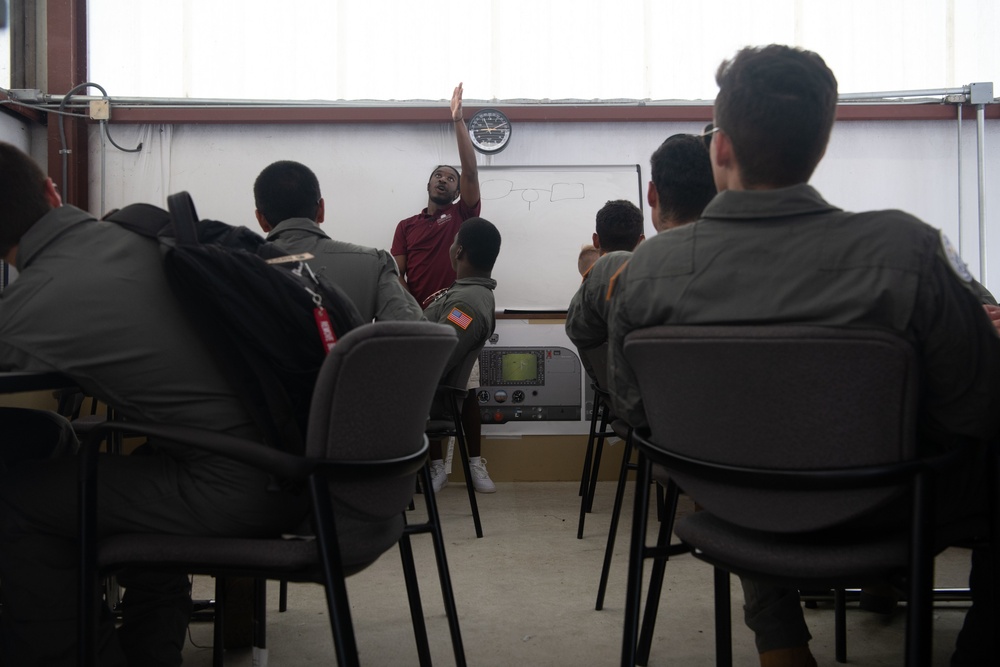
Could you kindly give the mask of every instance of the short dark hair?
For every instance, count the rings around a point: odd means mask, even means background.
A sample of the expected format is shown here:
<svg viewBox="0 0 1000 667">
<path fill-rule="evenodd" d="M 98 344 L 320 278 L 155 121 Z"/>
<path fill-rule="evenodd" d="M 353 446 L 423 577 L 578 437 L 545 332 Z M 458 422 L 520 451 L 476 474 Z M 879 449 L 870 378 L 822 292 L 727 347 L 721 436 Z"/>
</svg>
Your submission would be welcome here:
<svg viewBox="0 0 1000 667">
<path fill-rule="evenodd" d="M 438 170 L 443 169 L 448 169 L 453 171 L 458 179 L 460 179 L 460 173 L 458 169 L 453 166 L 449 165 L 437 165 L 432 171 L 429 176 L 429 180 Z"/>
<path fill-rule="evenodd" d="M 319 207 L 319 202 L 322 197 L 318 180 L 312 170 L 300 163 L 286 160 L 272 163 L 259 174 L 253 186 L 256 207 L 272 227 L 290 218 L 307 218 L 315 221 Z"/>
<path fill-rule="evenodd" d="M 687 134 L 676 134 L 667 138 L 653 153 L 650 159 L 652 181 L 657 193 L 659 208 L 663 214 L 679 222 L 688 222 L 698 219 L 706 205 L 717 194 L 708 150 L 703 139 L 699 136 Z"/>
<path fill-rule="evenodd" d="M 720 89 L 715 102 L 715 122 L 729 138 L 745 185 L 783 187 L 808 181 L 824 152 L 835 119 L 837 100 L 837 80 L 819 54 L 802 49 L 773 44 L 768 46 L 743 48 L 734 58 L 721 64 L 715 76 Z"/>
<path fill-rule="evenodd" d="M 5 256 L 14 246 L 19 244 L 24 233 L 38 220 L 51 210 L 52 206 L 45 194 L 46 188 L 47 176 L 32 158 L 16 147 L 8 143 L 0 142 L 0 202 L 2 202 L 2 214 L 0 214 L 0 257 Z"/>
<path fill-rule="evenodd" d="M 480 217 L 474 217 L 466 220 L 462 223 L 457 234 L 457 242 L 463 249 L 473 267 L 487 272 L 492 270 L 500 250 L 501 242 L 501 235 L 495 226 L 489 221 Z"/>
<path fill-rule="evenodd" d="M 596 213 L 596 232 L 599 239 L 601 250 L 607 252 L 623 250 L 632 251 L 638 244 L 643 232 L 643 215 L 640 209 L 630 201 L 624 200 L 610 200 Z"/>
</svg>

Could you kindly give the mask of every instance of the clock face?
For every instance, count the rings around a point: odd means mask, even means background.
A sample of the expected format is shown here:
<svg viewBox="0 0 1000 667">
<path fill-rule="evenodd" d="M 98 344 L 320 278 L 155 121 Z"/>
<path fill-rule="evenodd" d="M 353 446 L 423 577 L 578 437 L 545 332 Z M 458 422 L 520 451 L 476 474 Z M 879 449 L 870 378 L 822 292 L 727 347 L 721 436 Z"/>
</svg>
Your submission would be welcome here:
<svg viewBox="0 0 1000 667">
<path fill-rule="evenodd" d="M 509 120 L 502 112 L 492 109 L 483 109 L 474 114 L 467 125 L 474 148 L 480 152 L 490 154 L 499 152 L 508 145 L 511 135 L 511 126 Z"/>
</svg>

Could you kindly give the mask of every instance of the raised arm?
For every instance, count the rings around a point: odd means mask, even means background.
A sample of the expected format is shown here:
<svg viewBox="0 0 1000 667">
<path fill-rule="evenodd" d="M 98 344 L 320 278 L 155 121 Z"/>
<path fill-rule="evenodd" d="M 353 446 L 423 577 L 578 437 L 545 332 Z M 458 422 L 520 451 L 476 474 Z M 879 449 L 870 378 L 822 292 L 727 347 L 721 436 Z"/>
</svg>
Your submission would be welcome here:
<svg viewBox="0 0 1000 667">
<path fill-rule="evenodd" d="M 451 110 L 461 165 L 460 190 L 462 202 L 469 207 L 475 206 L 480 200 L 480 189 L 475 152 L 464 120 L 462 95 L 464 90 L 461 82 L 454 90 L 451 102 Z"/>
</svg>

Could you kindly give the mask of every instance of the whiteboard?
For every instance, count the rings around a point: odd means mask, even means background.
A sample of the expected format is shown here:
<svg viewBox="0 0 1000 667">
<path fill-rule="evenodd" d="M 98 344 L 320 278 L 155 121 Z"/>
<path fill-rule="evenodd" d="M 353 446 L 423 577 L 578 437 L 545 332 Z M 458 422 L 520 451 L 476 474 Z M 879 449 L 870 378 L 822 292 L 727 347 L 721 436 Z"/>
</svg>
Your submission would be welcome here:
<svg viewBox="0 0 1000 667">
<path fill-rule="evenodd" d="M 502 237 L 501 250 L 492 274 L 497 283 L 495 294 L 498 311 L 511 310 L 542 311 L 565 310 L 580 284 L 577 261 L 581 246 L 590 243 L 595 229 L 595 214 L 608 200 L 625 199 L 642 209 L 641 176 L 639 164 L 599 166 L 480 166 L 479 173 L 482 206 L 481 215 L 497 225 Z"/>
</svg>

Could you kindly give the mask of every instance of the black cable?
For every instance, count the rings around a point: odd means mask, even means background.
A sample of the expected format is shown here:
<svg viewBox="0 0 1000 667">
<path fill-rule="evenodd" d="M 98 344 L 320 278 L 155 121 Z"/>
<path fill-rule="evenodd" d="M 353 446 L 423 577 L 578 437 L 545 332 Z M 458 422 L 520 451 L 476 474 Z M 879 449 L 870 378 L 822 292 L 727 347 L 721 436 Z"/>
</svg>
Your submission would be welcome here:
<svg viewBox="0 0 1000 667">
<path fill-rule="evenodd" d="M 140 142 L 135 149 L 127 149 L 117 144 L 110 134 L 109 128 L 109 124 L 106 120 L 102 120 L 101 124 L 103 127 L 105 135 L 111 144 L 120 151 L 130 153 L 140 152 L 143 146 L 143 142 Z"/>
<path fill-rule="evenodd" d="M 85 82 L 72 87 L 63 97 L 59 106 L 58 123 L 60 138 L 60 149 L 62 172 L 62 178 L 61 185 L 65 193 L 70 193 L 67 186 L 68 174 L 67 147 L 63 116 L 69 115 L 65 110 L 70 97 L 82 89 L 93 87 L 100 91 L 103 98 L 110 103 L 110 99 L 105 89 L 98 84 L 91 82 Z M 106 122 L 102 122 L 106 136 L 114 147 L 124 152 L 139 152 L 142 148 L 142 142 L 134 149 L 126 149 L 118 145 L 111 136 Z"/>
</svg>

